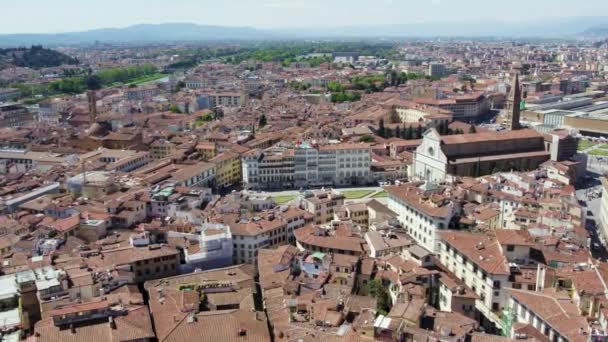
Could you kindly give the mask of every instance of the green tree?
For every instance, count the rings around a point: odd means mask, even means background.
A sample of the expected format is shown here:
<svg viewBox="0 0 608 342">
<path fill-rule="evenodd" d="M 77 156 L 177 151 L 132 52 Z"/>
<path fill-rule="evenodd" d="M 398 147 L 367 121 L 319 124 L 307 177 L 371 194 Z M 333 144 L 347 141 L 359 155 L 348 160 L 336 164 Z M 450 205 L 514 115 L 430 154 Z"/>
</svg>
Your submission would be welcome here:
<svg viewBox="0 0 608 342">
<path fill-rule="evenodd" d="M 385 315 L 390 311 L 391 307 L 391 302 L 390 297 L 387 290 L 384 286 L 381 279 L 376 278 L 376 279 L 369 281 L 367 285 L 366 291 L 368 295 L 376 298 L 377 302 L 377 313 L 380 314 Z"/>
<path fill-rule="evenodd" d="M 421 125 L 419 123 L 418 126 L 417 125 L 415 136 L 416 134 L 416 139 L 421 139 L 423 135 L 423 129 Z"/>
<path fill-rule="evenodd" d="M 375 140 L 375 139 L 372 135 L 366 134 L 362 136 L 361 136 L 359 140 L 361 142 L 369 143 L 373 143 Z"/>
<path fill-rule="evenodd" d="M 169 112 L 170 111 L 174 113 L 181 113 L 180 109 L 179 108 L 176 104 L 171 104 L 169 108 Z"/>
<path fill-rule="evenodd" d="M 396 125 L 395 130 L 394 136 L 398 138 L 401 137 L 401 133 L 400 128 L 401 127 L 397 126 Z"/>
<path fill-rule="evenodd" d="M 330 81 L 329 83 L 328 81 L 327 89 L 332 92 L 344 92 L 345 88 L 341 83 L 334 81 Z"/>
<path fill-rule="evenodd" d="M 468 133 L 477 133 L 475 125 L 471 124 L 469 128 Z"/>
<path fill-rule="evenodd" d="M 98 90 L 102 88 L 101 78 L 97 75 L 90 75 L 86 77 L 85 82 L 87 89 L 93 91 Z"/>
<path fill-rule="evenodd" d="M 390 115 L 390 123 L 400 123 L 401 121 L 396 109 L 396 108 L 393 107 L 391 110 Z"/>
<path fill-rule="evenodd" d="M 384 124 L 384 120 L 382 117 L 379 122 L 379 124 L 377 132 L 378 135 L 384 138 L 386 138 L 387 134 L 386 133 L 386 129 Z"/>
<path fill-rule="evenodd" d="M 405 135 L 405 139 L 408 140 L 414 139 L 415 137 L 415 133 L 413 128 L 410 124 L 407 128 Z"/>
<path fill-rule="evenodd" d="M 262 114 L 259 119 L 259 120 L 258 124 L 260 128 L 262 128 L 267 125 L 267 119 L 265 115 L 266 114 Z"/>
</svg>

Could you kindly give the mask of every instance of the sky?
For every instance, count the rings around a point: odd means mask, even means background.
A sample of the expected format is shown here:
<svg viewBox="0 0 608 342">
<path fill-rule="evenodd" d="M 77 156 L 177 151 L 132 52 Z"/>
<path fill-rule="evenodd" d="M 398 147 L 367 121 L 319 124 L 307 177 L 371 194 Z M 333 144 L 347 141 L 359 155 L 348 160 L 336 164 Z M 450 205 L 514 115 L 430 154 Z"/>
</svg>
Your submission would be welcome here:
<svg viewBox="0 0 608 342">
<path fill-rule="evenodd" d="M 18 1 L 0 0 L 0 34 L 13 33 L 52 33 L 80 31 L 99 28 L 124 27 L 136 24 L 153 24 L 173 22 L 185 22 L 210 25 L 233 26 L 252 26 L 258 28 L 281 28 L 328 27 L 409 23 L 413 22 L 464 21 L 531 21 L 546 18 L 580 16 L 608 16 L 608 0 L 580 0 L 575 2 L 563 0 L 22 0 Z"/>
</svg>

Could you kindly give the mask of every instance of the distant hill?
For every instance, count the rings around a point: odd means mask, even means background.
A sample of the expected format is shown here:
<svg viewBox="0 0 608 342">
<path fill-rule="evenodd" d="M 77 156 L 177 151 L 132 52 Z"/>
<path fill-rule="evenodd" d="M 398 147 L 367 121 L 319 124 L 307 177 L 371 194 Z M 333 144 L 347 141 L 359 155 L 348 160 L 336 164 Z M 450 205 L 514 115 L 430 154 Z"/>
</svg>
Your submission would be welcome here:
<svg viewBox="0 0 608 342">
<path fill-rule="evenodd" d="M 109 43 L 144 43 L 178 41 L 208 41 L 231 40 L 252 40 L 272 38 L 271 34 L 249 27 L 229 27 L 202 25 L 187 23 L 168 23 L 166 24 L 144 24 L 121 28 L 108 28 L 79 32 L 52 34 L 16 34 L 0 35 L 0 46 L 19 46 L 35 44 L 54 45 L 85 44 L 92 44 L 96 42 Z"/>
<path fill-rule="evenodd" d="M 604 25 L 598 26 L 596 26 L 589 28 L 581 33 L 581 36 L 586 37 L 597 37 L 601 38 L 608 37 L 608 24 Z"/>
<path fill-rule="evenodd" d="M 190 23 L 143 24 L 120 28 L 106 28 L 87 31 L 52 34 L 8 34 L 0 35 L 0 46 L 25 46 L 42 44 L 46 46 L 71 45 L 90 45 L 95 43 L 142 44 L 175 42 L 294 39 L 332 38 L 421 37 L 500 37 L 543 38 L 575 38 L 581 36 L 581 32 L 596 27 L 603 29 L 608 27 L 608 17 L 590 17 L 546 18 L 541 20 L 516 22 L 510 21 L 491 21 L 482 19 L 474 21 L 409 22 L 405 19 L 403 23 L 380 25 L 370 25 L 364 24 L 353 26 L 288 28 L 263 30 L 250 27 L 238 27 L 202 25 Z"/>
<path fill-rule="evenodd" d="M 38 45 L 34 45 L 29 48 L 16 48 L 0 49 L 0 65 L 9 66 L 11 65 L 16 66 L 34 68 L 54 67 L 66 64 L 77 64 L 80 62 L 76 59 L 54 50 L 44 48 Z"/>
</svg>

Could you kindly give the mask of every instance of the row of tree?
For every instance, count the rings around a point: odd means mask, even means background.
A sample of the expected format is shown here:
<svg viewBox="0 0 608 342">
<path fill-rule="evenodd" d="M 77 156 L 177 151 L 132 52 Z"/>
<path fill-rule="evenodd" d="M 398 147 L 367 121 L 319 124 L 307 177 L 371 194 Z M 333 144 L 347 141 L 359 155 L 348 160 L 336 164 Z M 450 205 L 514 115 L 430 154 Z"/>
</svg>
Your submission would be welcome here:
<svg viewBox="0 0 608 342">
<path fill-rule="evenodd" d="M 415 129 L 412 125 L 406 126 L 404 122 L 403 127 L 396 126 L 394 130 L 385 126 L 384 119 L 380 119 L 379 125 L 376 134 L 381 137 L 388 139 L 394 137 L 403 139 L 407 140 L 416 139 L 421 139 L 424 133 L 424 128 L 419 124 Z"/>
</svg>

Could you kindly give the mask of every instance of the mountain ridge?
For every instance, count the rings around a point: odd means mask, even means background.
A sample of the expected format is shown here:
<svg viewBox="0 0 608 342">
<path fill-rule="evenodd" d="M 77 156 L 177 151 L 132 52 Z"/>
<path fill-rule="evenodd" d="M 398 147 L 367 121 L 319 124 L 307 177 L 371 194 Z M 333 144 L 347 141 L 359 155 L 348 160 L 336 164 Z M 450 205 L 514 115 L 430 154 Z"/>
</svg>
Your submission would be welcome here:
<svg viewBox="0 0 608 342">
<path fill-rule="evenodd" d="M 0 46 L 61 45 L 92 44 L 96 42 L 111 43 L 144 43 L 165 42 L 263 40 L 286 39 L 324 38 L 421 37 L 500 37 L 529 38 L 533 37 L 544 38 L 576 38 L 582 36 L 590 36 L 594 29 L 604 36 L 604 28 L 608 29 L 608 17 L 590 17 L 553 18 L 531 22 L 510 22 L 490 21 L 462 22 L 455 21 L 370 25 L 357 25 L 317 28 L 304 28 L 261 29 L 250 26 L 221 26 L 190 23 L 139 24 L 121 28 L 102 28 L 85 31 L 45 34 L 35 33 L 4 34 L 0 35 Z"/>
</svg>

